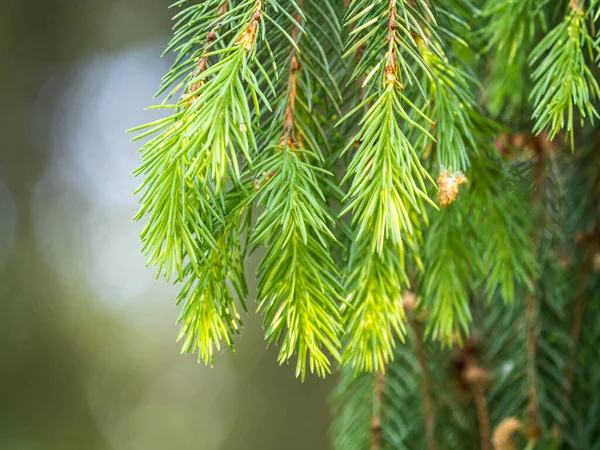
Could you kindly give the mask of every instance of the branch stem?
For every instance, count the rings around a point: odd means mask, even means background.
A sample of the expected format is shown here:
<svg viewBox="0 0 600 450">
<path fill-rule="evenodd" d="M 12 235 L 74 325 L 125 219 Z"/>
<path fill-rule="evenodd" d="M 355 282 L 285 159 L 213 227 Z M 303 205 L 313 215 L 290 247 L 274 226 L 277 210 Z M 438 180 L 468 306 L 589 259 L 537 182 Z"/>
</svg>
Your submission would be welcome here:
<svg viewBox="0 0 600 450">
<path fill-rule="evenodd" d="M 297 92 L 297 82 L 298 74 L 302 68 L 299 60 L 297 56 L 297 51 L 293 48 L 289 66 L 288 89 L 288 99 L 284 115 L 283 132 L 281 140 L 282 145 L 289 144 L 298 144 L 295 131 L 295 111 Z M 291 32 L 291 37 L 294 42 L 297 42 L 300 30 L 297 26 L 294 26 Z M 295 19 L 299 24 L 302 16 L 298 10 Z M 302 0 L 298 1 L 298 6 L 302 7 Z"/>
<path fill-rule="evenodd" d="M 385 385 L 385 379 L 382 371 L 378 370 L 375 375 L 374 383 L 373 402 L 373 415 L 371 423 L 372 441 L 371 450 L 379 450 L 382 448 L 383 440 L 383 436 L 381 420 L 383 393 Z"/>
<path fill-rule="evenodd" d="M 432 396 L 432 391 L 431 382 L 427 365 L 423 337 L 423 328 L 413 319 L 413 328 L 415 332 L 415 349 L 421 373 L 422 406 L 425 419 L 425 431 L 428 450 L 437 450 L 438 447 L 435 435 L 435 419 L 434 404 Z"/>
<path fill-rule="evenodd" d="M 204 72 L 208 63 L 209 57 L 208 55 L 202 57 L 199 61 L 197 66 L 193 74 L 193 78 L 195 78 L 199 75 Z M 211 30 L 208 34 L 206 38 L 204 47 L 205 53 L 208 49 L 216 39 L 216 33 L 215 31 L 218 26 L 218 22 Z M 222 16 L 226 12 L 228 5 L 228 0 L 226 0 L 218 10 L 217 13 L 217 17 Z M 198 90 L 204 80 L 200 80 L 192 86 L 189 92 L 192 93 Z"/>
</svg>

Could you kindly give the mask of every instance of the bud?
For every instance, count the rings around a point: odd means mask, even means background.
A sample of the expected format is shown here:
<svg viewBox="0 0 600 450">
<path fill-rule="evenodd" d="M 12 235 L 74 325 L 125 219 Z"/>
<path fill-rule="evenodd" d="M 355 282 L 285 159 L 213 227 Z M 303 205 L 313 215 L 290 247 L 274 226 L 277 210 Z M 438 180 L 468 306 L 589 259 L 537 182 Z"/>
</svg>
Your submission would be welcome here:
<svg viewBox="0 0 600 450">
<path fill-rule="evenodd" d="M 452 203 L 456 198 L 459 192 L 459 185 L 468 183 L 468 179 L 460 171 L 453 173 L 451 173 L 443 167 L 437 180 L 439 192 L 439 200 L 440 206 L 445 207 Z"/>
</svg>

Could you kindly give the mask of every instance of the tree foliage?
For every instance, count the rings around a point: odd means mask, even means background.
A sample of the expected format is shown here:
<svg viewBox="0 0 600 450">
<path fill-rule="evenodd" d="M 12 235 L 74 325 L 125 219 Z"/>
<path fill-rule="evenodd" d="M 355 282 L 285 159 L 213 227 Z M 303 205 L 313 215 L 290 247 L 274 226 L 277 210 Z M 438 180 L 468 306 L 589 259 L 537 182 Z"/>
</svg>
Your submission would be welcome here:
<svg viewBox="0 0 600 450">
<path fill-rule="evenodd" d="M 179 297 L 182 349 L 211 364 L 223 344 L 233 349 L 249 296 L 244 269 L 246 256 L 255 251 L 263 257 L 256 271 L 258 312 L 263 316 L 266 342 L 279 346 L 280 365 L 295 359 L 296 375 L 304 379 L 308 371 L 322 377 L 341 365 L 341 378 L 334 396 L 333 444 L 336 450 L 423 448 L 560 448 L 595 449 L 598 445 L 597 316 L 596 299 L 600 246 L 597 112 L 600 89 L 597 80 L 600 38 L 595 34 L 600 7 L 595 0 L 177 0 L 174 36 L 166 51 L 175 59 L 159 90 L 165 117 L 134 130 L 143 141 L 138 169 L 142 249 L 159 274 L 183 286 Z"/>
</svg>

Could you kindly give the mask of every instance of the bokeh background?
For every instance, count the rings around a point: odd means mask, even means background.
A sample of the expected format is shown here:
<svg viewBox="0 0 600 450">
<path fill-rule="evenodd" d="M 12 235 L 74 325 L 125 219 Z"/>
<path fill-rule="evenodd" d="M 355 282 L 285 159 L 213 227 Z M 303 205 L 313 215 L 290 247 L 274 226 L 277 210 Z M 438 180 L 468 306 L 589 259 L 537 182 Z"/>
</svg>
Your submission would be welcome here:
<svg viewBox="0 0 600 450">
<path fill-rule="evenodd" d="M 278 367 L 275 348 L 265 350 L 260 321 L 252 309 L 246 317 L 244 332 L 237 342 L 237 355 L 219 354 L 212 369 L 196 362 L 195 356 L 180 356 L 176 338 L 178 309 L 173 305 L 177 288 L 155 279 L 155 270 L 146 268 L 138 237 L 141 225 L 131 222 L 137 205 L 132 192 L 138 183 L 129 176 L 139 160 L 126 129 L 155 118 L 152 112 L 144 112 L 169 64 L 169 58 L 158 58 L 171 35 L 170 0 L 0 0 L 0 450 L 254 450 L 316 450 L 329 448 L 327 430 L 330 421 L 327 400 L 333 381 L 310 378 L 303 384 L 295 378 L 293 366 Z M 253 261 L 249 262 L 250 292 L 254 293 Z"/>
</svg>

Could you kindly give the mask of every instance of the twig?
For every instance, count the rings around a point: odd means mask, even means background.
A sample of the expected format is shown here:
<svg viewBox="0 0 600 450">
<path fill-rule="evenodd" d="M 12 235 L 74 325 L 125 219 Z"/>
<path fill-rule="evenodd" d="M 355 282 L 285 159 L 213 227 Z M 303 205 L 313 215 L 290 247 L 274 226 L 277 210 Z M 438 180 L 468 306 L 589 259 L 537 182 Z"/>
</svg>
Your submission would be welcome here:
<svg viewBox="0 0 600 450">
<path fill-rule="evenodd" d="M 477 383 L 472 386 L 477 412 L 480 434 L 481 446 L 481 450 L 491 450 L 491 445 L 490 440 L 491 436 L 489 416 L 486 399 L 485 398 L 485 392 L 481 383 Z"/>
<path fill-rule="evenodd" d="M 398 83 L 396 78 L 397 64 L 397 60 L 395 42 L 394 33 L 397 28 L 396 21 L 396 0 L 388 0 L 388 17 L 387 30 L 388 54 L 387 56 L 388 60 L 385 71 L 385 83 Z"/>
<path fill-rule="evenodd" d="M 384 373 L 380 370 L 376 372 L 374 381 L 373 404 L 373 415 L 371 423 L 372 441 L 371 446 L 371 450 L 379 450 L 382 448 L 383 440 L 383 435 L 381 422 L 382 404 L 382 400 L 385 383 Z"/>
<path fill-rule="evenodd" d="M 415 348 L 418 361 L 421 371 L 422 406 L 425 418 L 425 431 L 428 450 L 437 450 L 438 447 L 435 435 L 435 413 L 433 404 L 431 383 L 428 370 L 426 363 L 425 351 L 422 337 L 423 331 L 422 327 L 415 321 L 413 321 L 413 328 L 415 332 Z"/>
<path fill-rule="evenodd" d="M 193 78 L 195 78 L 199 75 L 204 72 L 208 63 L 209 57 L 207 54 L 200 59 L 196 68 L 193 74 Z M 218 21 L 217 23 L 211 30 L 207 35 L 204 48 L 205 53 L 208 49 L 216 39 L 216 29 L 219 25 Z M 226 12 L 228 5 L 228 1 L 226 0 L 221 7 L 217 10 L 217 17 L 222 16 Z M 198 90 L 202 84 L 203 80 L 200 80 L 192 86 L 189 92 L 192 93 Z"/>
<path fill-rule="evenodd" d="M 476 407 L 481 446 L 480 444 L 480 450 L 492 450 L 491 443 L 491 431 L 488 408 L 485 393 L 486 388 L 492 379 L 491 373 L 480 366 L 477 347 L 477 341 L 471 338 L 466 341 L 460 351 L 455 362 L 461 363 L 460 376 L 461 384 L 469 387 L 472 394 Z"/>
<path fill-rule="evenodd" d="M 280 144 L 285 147 L 290 145 L 294 147 L 301 144 L 297 140 L 295 130 L 295 111 L 297 92 L 297 82 L 298 74 L 302 68 L 299 60 L 297 56 L 297 50 L 293 48 L 289 64 L 288 89 L 288 96 L 287 103 L 284 114 L 283 131 Z M 293 41 L 297 43 L 300 31 L 298 26 L 293 25 L 290 35 Z M 297 9 L 295 16 L 295 20 L 298 24 L 302 19 L 301 13 Z M 298 9 L 302 7 L 303 1 L 299 0 L 297 4 Z"/>
<path fill-rule="evenodd" d="M 529 442 L 535 442 L 541 436 L 541 427 L 539 421 L 539 401 L 537 389 L 537 382 L 536 354 L 538 333 L 537 312 L 537 298 L 535 288 L 535 280 L 532 278 L 531 283 L 534 287 L 531 293 L 527 296 L 525 317 L 527 325 L 527 340 L 526 344 L 527 364 L 527 368 L 530 384 L 528 395 L 528 403 L 527 412 L 528 418 L 527 431 L 526 435 Z M 545 169 L 544 158 L 549 148 L 545 135 L 541 135 L 532 139 L 533 147 L 536 155 L 535 172 L 535 189 L 532 198 L 532 202 L 534 207 L 539 203 L 545 179 Z M 532 241 L 537 241 L 536 235 Z"/>
</svg>

